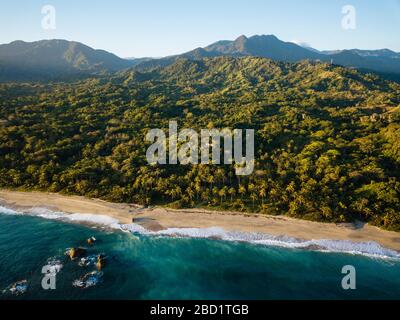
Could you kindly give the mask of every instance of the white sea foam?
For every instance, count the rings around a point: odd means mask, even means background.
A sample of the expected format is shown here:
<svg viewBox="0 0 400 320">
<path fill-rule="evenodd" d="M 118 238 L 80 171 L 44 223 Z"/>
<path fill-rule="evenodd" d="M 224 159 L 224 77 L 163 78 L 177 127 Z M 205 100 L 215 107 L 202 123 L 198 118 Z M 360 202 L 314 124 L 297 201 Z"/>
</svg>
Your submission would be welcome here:
<svg viewBox="0 0 400 320">
<path fill-rule="evenodd" d="M 63 212 L 58 211 L 54 211 L 44 208 L 37 207 L 28 209 L 23 211 L 18 211 L 10 209 L 0 206 L 0 213 L 4 214 L 13 215 L 26 215 L 44 218 L 44 219 L 57 220 L 68 221 L 82 223 L 87 223 L 104 226 L 115 229 L 120 229 L 121 227 L 118 220 L 105 215 L 92 214 L 88 214 L 78 213 L 70 214 Z"/>
<path fill-rule="evenodd" d="M 35 216 L 40 217 L 46 219 L 54 220 L 63 219 L 66 215 L 65 213 L 61 212 L 52 211 L 48 209 L 44 208 L 40 208 L 39 207 L 35 208 L 32 208 L 28 210 L 27 210 L 25 214 L 32 216 Z"/>
<path fill-rule="evenodd" d="M 57 212 L 42 208 L 33 208 L 23 212 L 14 210 L 0 206 L 0 213 L 11 215 L 26 215 L 35 216 L 47 219 L 58 220 L 98 225 L 133 233 L 150 236 L 167 237 L 186 237 L 216 239 L 235 242 L 245 242 L 260 245 L 299 249 L 309 249 L 322 251 L 364 255 L 379 258 L 391 258 L 400 259 L 400 253 L 394 250 L 388 249 L 373 241 L 367 242 L 356 242 L 345 240 L 302 240 L 287 236 L 276 236 L 263 233 L 254 233 L 231 231 L 227 231 L 222 228 L 217 227 L 207 228 L 170 228 L 159 231 L 150 231 L 137 224 L 130 224 L 122 225 L 115 219 L 105 215 L 74 213 L 76 214 L 69 214 L 62 212 Z"/>
<path fill-rule="evenodd" d="M 82 222 L 93 223 L 93 224 L 106 226 L 115 229 L 120 229 L 120 225 L 118 220 L 115 219 L 108 216 L 103 215 L 85 214 L 80 214 L 76 213 L 78 214 L 72 214 L 64 216 L 64 218 L 70 221 L 75 222 Z"/>
<path fill-rule="evenodd" d="M 147 230 L 141 226 L 134 224 L 128 224 L 121 228 L 136 233 L 154 236 L 172 236 L 185 237 L 202 238 L 219 239 L 224 241 L 245 242 L 260 245 L 300 249 L 309 249 L 322 251 L 335 252 L 364 255 L 379 258 L 391 258 L 400 259 L 400 253 L 394 250 L 388 249 L 373 241 L 367 242 L 354 242 L 346 240 L 302 240 L 286 236 L 276 236 L 263 233 L 254 233 L 227 231 L 221 228 L 216 227 L 203 229 L 197 228 L 171 228 L 155 232 Z"/>
<path fill-rule="evenodd" d="M 20 213 L 14 210 L 1 206 L 0 207 L 0 212 L 1 214 L 12 215 L 20 214 Z"/>
</svg>

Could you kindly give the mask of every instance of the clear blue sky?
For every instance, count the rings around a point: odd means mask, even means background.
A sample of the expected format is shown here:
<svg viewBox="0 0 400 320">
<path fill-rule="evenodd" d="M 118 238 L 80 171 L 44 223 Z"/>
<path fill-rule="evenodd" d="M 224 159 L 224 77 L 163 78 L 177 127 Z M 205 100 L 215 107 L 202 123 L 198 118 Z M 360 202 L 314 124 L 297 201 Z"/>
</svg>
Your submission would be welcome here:
<svg viewBox="0 0 400 320">
<path fill-rule="evenodd" d="M 32 41 L 55 38 L 79 41 L 96 48 L 105 49 L 123 57 L 163 56 L 180 53 L 224 39 L 233 40 L 242 34 L 249 36 L 256 34 L 274 34 L 282 40 L 306 42 L 319 50 L 353 48 L 369 49 L 388 48 L 400 52 L 400 0 L 210 0 L 48 0 L 0 0 L 0 43 L 6 43 L 16 40 Z M 53 5 L 56 9 L 57 30 L 41 30 L 41 7 L 47 4 Z M 357 10 L 357 28 L 353 30 L 343 30 L 341 26 L 342 6 L 352 4 Z"/>
</svg>

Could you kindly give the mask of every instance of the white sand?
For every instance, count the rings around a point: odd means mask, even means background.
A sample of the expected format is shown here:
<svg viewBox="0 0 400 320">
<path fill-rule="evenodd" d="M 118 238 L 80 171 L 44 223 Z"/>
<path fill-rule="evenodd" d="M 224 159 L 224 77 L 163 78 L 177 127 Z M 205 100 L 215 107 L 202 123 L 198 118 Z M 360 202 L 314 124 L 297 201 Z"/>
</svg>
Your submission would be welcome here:
<svg viewBox="0 0 400 320">
<path fill-rule="evenodd" d="M 156 231 L 168 228 L 200 228 L 219 227 L 228 231 L 259 232 L 279 236 L 284 235 L 305 240 L 319 240 L 323 239 L 336 240 L 349 240 L 356 242 L 374 241 L 388 248 L 400 251 L 400 233 L 386 231 L 367 224 L 329 224 L 300 220 L 282 216 L 278 217 L 258 214 L 247 214 L 232 212 L 219 212 L 197 209 L 176 210 L 161 208 L 144 209 L 134 205 L 109 203 L 104 201 L 76 196 L 66 196 L 58 194 L 34 192 L 20 192 L 4 190 L 0 190 L 0 205 L 16 209 L 20 209 L 36 207 L 45 208 L 55 211 L 61 211 L 67 213 L 94 214 L 105 215 L 115 219 L 124 224 L 131 223 L 133 218 L 139 224 L 148 229 Z"/>
</svg>

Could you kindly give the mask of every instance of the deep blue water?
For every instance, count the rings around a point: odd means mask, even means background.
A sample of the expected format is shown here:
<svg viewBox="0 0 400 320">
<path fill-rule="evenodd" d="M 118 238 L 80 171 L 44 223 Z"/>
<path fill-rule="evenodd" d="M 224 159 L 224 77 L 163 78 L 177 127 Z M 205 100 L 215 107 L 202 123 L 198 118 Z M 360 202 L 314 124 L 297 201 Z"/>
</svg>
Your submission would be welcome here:
<svg viewBox="0 0 400 320">
<path fill-rule="evenodd" d="M 370 258 L 365 256 L 263 246 L 246 243 L 227 242 L 207 239 L 155 237 L 100 229 L 86 226 L 28 216 L 6 215 L 0 214 L 0 299 L 361 299 L 400 299 L 400 261 Z M 95 269 L 92 267 L 83 268 L 63 256 L 66 248 L 85 245 L 85 240 L 94 235 L 99 241 L 95 246 L 89 249 L 90 254 L 105 253 L 108 257 L 108 264 L 104 269 L 103 281 L 94 287 L 83 289 L 72 287 L 72 281 Z M 56 290 L 44 291 L 41 286 L 41 270 L 48 259 L 56 256 L 65 264 L 56 277 Z M 341 286 L 342 275 L 341 270 L 344 265 L 353 265 L 357 271 L 357 290 L 344 291 Z M 1 295 L 1 291 L 12 283 L 25 279 L 29 281 L 29 289 L 24 295 L 16 297 L 8 294 Z"/>
</svg>

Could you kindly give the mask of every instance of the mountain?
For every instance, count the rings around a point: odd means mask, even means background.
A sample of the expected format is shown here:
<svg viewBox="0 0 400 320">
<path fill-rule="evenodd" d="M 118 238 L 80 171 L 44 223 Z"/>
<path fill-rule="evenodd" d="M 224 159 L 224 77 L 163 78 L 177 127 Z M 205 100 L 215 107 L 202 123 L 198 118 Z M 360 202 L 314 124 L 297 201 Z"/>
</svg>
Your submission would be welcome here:
<svg viewBox="0 0 400 320">
<path fill-rule="evenodd" d="M 269 58 L 276 61 L 295 62 L 307 59 L 316 60 L 326 56 L 312 51 L 290 42 L 283 42 L 273 35 L 258 35 L 248 38 L 243 35 L 233 41 L 224 40 L 216 42 L 204 48 L 197 48 L 191 51 L 179 55 L 153 60 L 139 64 L 138 68 L 142 70 L 158 66 L 162 67 L 173 63 L 182 58 L 193 60 L 223 56 L 238 57 L 251 56 L 256 57 Z"/>
<path fill-rule="evenodd" d="M 9 44 L 0 45 L 0 82 L 11 81 L 28 81 L 67 80 L 71 78 L 92 76 L 119 71 L 129 68 L 142 71 L 170 65 L 181 59 L 197 60 L 222 56 L 239 57 L 249 56 L 267 58 L 277 61 L 288 62 L 298 62 L 304 60 L 320 61 L 357 69 L 368 72 L 374 72 L 391 80 L 400 81 L 400 54 L 387 49 L 373 50 L 363 50 L 355 49 L 349 50 L 319 51 L 313 48 L 303 46 L 290 42 L 285 42 L 272 35 L 259 35 L 248 37 L 242 35 L 233 41 L 227 40 L 219 41 L 203 48 L 197 48 L 191 51 L 178 55 L 155 59 L 151 58 L 140 58 L 122 59 L 106 51 L 93 49 L 81 43 L 62 40 L 46 40 L 28 43 L 21 41 L 16 41 Z"/>
<path fill-rule="evenodd" d="M 219 41 L 205 48 L 205 51 L 213 55 L 248 56 L 254 56 L 289 62 L 294 62 L 306 59 L 316 59 L 320 58 L 320 55 L 298 45 L 290 42 L 283 42 L 273 35 L 258 35 L 248 38 L 242 35 L 234 41 Z"/>
<path fill-rule="evenodd" d="M 155 60 L 138 64 L 138 69 L 144 70 L 144 69 L 171 64 L 181 58 L 184 58 L 193 60 L 210 57 L 227 56 L 235 57 L 248 56 L 268 58 L 278 61 L 289 62 L 297 62 L 304 60 L 322 61 L 370 72 L 374 72 L 395 80 L 400 80 L 400 54 L 387 49 L 375 50 L 346 50 L 326 51 L 320 52 L 314 48 L 304 47 L 294 43 L 282 41 L 273 35 L 258 35 L 247 38 L 243 35 L 233 41 L 225 40 L 216 42 L 204 48 L 199 48 L 180 55 Z"/>
<path fill-rule="evenodd" d="M 321 53 L 331 55 L 342 53 L 347 51 L 360 56 L 365 57 L 383 57 L 396 59 L 400 59 L 400 54 L 388 49 L 370 50 L 350 49 L 352 50 L 341 50 L 325 51 L 321 51 Z"/>
<path fill-rule="evenodd" d="M 54 80 L 63 79 L 73 76 L 86 76 L 118 71 L 134 65 L 134 62 L 122 59 L 113 54 L 103 50 L 96 50 L 78 42 L 62 40 L 41 40 L 43 41 L 31 42 L 15 41 L 11 43 L 0 45 L 0 81 L 33 80 Z"/>
<path fill-rule="evenodd" d="M 143 62 L 146 62 L 154 60 L 156 58 L 148 57 L 137 58 L 135 57 L 128 57 L 124 59 L 127 60 L 131 62 L 133 64 L 131 65 L 136 65 Z"/>
<path fill-rule="evenodd" d="M 336 64 L 348 67 L 356 68 L 360 70 L 369 71 L 375 72 L 381 75 L 398 81 L 400 78 L 400 54 L 389 55 L 386 53 L 390 50 L 376 50 L 372 51 L 366 50 L 360 50 L 345 50 L 326 56 L 335 64 Z"/>
</svg>

